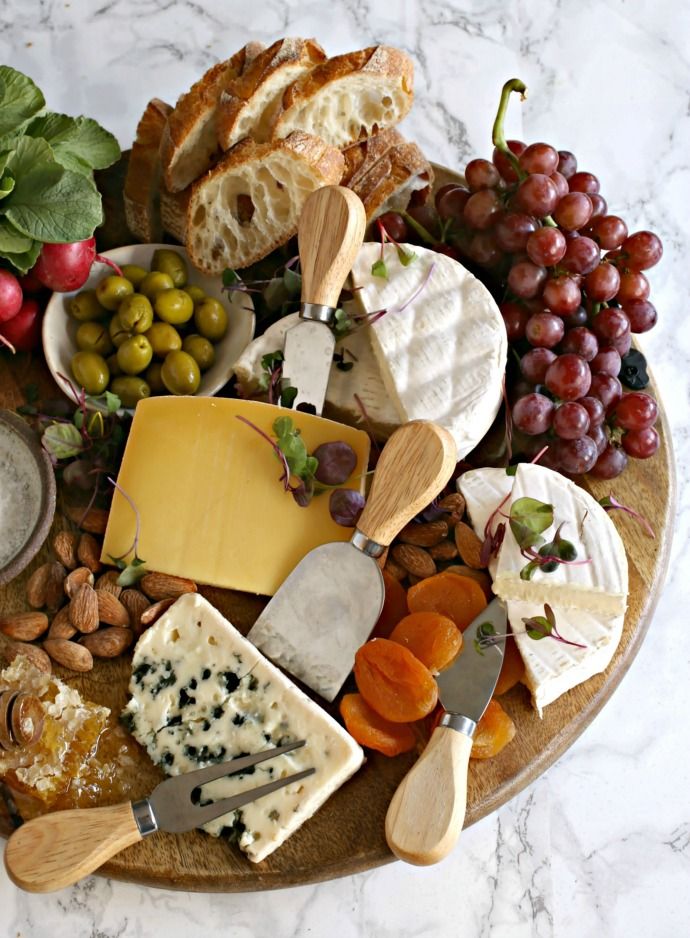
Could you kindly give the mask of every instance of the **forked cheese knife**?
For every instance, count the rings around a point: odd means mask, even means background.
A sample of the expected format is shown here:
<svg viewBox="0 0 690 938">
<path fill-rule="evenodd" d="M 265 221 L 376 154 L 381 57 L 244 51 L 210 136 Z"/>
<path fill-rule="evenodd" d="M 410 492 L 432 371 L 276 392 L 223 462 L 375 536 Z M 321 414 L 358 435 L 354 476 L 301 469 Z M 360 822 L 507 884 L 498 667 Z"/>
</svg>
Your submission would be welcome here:
<svg viewBox="0 0 690 938">
<path fill-rule="evenodd" d="M 277 664 L 290 672 L 327 700 L 332 701 L 352 669 L 356 650 L 367 640 L 380 614 L 384 597 L 383 577 L 376 561 L 404 525 L 415 517 L 442 490 L 457 464 L 456 445 L 446 429 L 427 421 L 414 421 L 400 427 L 388 440 L 379 458 L 368 500 L 350 542 L 331 543 L 317 547 L 308 553 L 288 576 L 250 630 L 248 638 Z"/>
<path fill-rule="evenodd" d="M 290 386 L 298 388 L 293 408 L 320 415 L 323 407 L 335 345 L 335 337 L 332 330 L 339 296 L 363 240 L 367 217 L 362 202 L 352 190 L 338 186 L 325 186 L 310 194 L 301 212 L 298 228 L 298 239 L 302 281 L 300 321 L 288 330 L 285 340 L 282 376 L 283 387 Z"/>
<path fill-rule="evenodd" d="M 500 600 L 496 599 L 464 630 L 463 649 L 454 663 L 438 675 L 439 700 L 446 711 L 421 756 L 405 777 L 394 794 L 386 816 L 385 831 L 389 847 L 398 858 L 415 865 L 429 865 L 440 861 L 453 849 L 462 829 L 466 810 L 467 776 L 473 735 L 494 691 L 503 660 L 504 640 L 493 644 L 481 638 L 493 630 L 498 635 L 506 635 L 507 620 L 506 611 Z M 482 629 L 484 623 L 491 627 Z"/>
</svg>

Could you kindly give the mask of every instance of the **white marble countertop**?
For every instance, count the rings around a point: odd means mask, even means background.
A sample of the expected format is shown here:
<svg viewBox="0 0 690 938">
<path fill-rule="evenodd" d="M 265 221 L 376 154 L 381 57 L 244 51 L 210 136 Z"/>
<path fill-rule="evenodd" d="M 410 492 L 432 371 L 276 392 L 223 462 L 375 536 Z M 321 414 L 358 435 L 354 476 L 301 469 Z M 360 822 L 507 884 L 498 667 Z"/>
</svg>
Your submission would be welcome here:
<svg viewBox="0 0 690 938">
<path fill-rule="evenodd" d="M 52 109 L 95 116 L 128 146 L 147 98 L 156 95 L 173 102 L 208 66 L 252 38 L 270 42 L 283 35 L 316 35 L 331 55 L 381 41 L 407 48 L 416 62 L 416 104 L 405 128 L 432 159 L 455 167 L 471 156 L 490 155 L 490 127 L 502 81 L 517 73 L 531 89 L 522 113 L 524 140 L 545 140 L 577 152 L 581 167 L 599 174 L 610 208 L 625 216 L 632 230 L 651 227 L 664 238 L 665 260 L 651 275 L 660 324 L 644 341 L 671 421 L 678 465 L 679 501 L 671 571 L 649 634 L 627 677 L 595 722 L 555 766 L 503 809 L 464 833 L 461 846 L 439 868 L 413 869 L 398 863 L 349 879 L 272 893 L 241 895 L 193 895 L 159 891 L 93 878 L 51 897 L 30 896 L 15 890 L 0 871 L 0 938 L 114 938 L 118 936 L 326 936 L 356 938 L 413 935 L 423 938 L 581 938 L 587 936 L 668 938 L 687 934 L 690 921 L 690 757 L 685 726 L 690 705 L 687 628 L 690 585 L 684 553 L 690 545 L 690 331 L 687 326 L 688 272 L 687 210 L 690 205 L 690 7 L 676 0 L 561 0 L 555 4 L 522 0 L 510 5 L 494 0 L 345 0 L 248 3 L 244 0 L 3 0 L 0 60 L 30 74 L 44 91 Z"/>
</svg>

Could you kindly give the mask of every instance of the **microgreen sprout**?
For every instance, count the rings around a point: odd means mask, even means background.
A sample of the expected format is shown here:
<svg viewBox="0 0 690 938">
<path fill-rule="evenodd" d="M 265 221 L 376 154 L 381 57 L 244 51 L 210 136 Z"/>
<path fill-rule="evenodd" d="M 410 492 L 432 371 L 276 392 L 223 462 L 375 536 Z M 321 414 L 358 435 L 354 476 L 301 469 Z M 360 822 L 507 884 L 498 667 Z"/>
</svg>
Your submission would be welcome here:
<svg viewBox="0 0 690 938">
<path fill-rule="evenodd" d="M 645 517 L 635 510 L 629 507 L 624 505 L 616 499 L 612 492 L 599 500 L 599 504 L 607 511 L 620 510 L 628 514 L 639 522 L 645 532 L 650 538 L 655 538 L 655 533 L 650 523 Z"/>
<path fill-rule="evenodd" d="M 522 621 L 525 626 L 525 631 L 512 630 L 504 634 L 497 633 L 492 623 L 488 621 L 477 626 L 473 645 L 478 654 L 483 655 L 485 649 L 520 635 L 525 635 L 534 640 L 541 640 L 548 637 L 563 644 L 585 649 L 586 645 L 566 639 L 558 630 L 555 615 L 550 605 L 545 602 L 544 607 L 544 616 L 523 617 Z"/>
<path fill-rule="evenodd" d="M 120 556 L 109 556 L 112 561 L 121 572 L 117 580 L 118 585 L 125 588 L 133 585 L 147 572 L 144 568 L 145 562 L 138 555 L 141 521 L 137 505 L 128 493 L 112 478 L 108 475 L 108 481 L 125 499 L 133 510 L 135 517 L 135 532 L 132 545 Z M 130 554 L 134 554 L 133 559 L 127 563 L 125 559 Z"/>
</svg>

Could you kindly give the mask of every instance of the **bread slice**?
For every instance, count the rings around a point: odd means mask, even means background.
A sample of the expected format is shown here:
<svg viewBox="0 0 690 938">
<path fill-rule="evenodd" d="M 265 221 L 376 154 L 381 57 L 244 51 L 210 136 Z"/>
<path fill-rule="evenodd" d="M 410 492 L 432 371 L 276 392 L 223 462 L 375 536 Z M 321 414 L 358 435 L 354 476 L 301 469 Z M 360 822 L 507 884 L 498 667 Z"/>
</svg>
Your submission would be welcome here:
<svg viewBox="0 0 690 938">
<path fill-rule="evenodd" d="M 386 46 L 374 46 L 363 50 L 334 57 L 319 65 L 287 89 L 272 124 L 272 135 L 281 139 L 298 128 L 307 133 L 320 135 L 330 144 L 342 149 L 401 121 L 411 108 L 413 97 L 413 63 L 409 56 L 401 50 Z"/>
<path fill-rule="evenodd" d="M 270 138 L 271 123 L 287 87 L 326 60 L 326 53 L 314 39 L 287 38 L 278 41 L 258 55 L 244 71 L 240 77 L 231 82 L 227 89 L 220 94 L 216 125 L 218 140 L 221 149 L 228 150 L 243 138 L 249 136 L 257 142 L 264 142 Z"/>
<path fill-rule="evenodd" d="M 190 90 L 179 98 L 171 115 L 161 143 L 161 159 L 165 184 L 169 191 L 176 192 L 182 190 L 210 168 L 221 154 L 216 135 L 216 118 L 219 96 L 232 80 L 241 75 L 244 69 L 263 48 L 263 44 L 250 42 L 228 60 L 212 66 Z"/>
<path fill-rule="evenodd" d="M 362 177 L 381 159 L 390 148 L 406 142 L 404 138 L 395 128 L 391 127 L 363 140 L 359 143 L 344 149 L 343 153 L 345 160 L 345 170 L 341 181 L 341 185 L 354 188 Z"/>
<path fill-rule="evenodd" d="M 161 170 L 159 154 L 160 143 L 168 117 L 172 111 L 172 107 L 158 98 L 153 98 L 147 105 L 137 126 L 136 137 L 131 149 L 123 194 L 126 221 L 129 229 L 136 238 L 144 242 L 160 242 L 162 233 L 159 200 L 159 193 Z"/>
<path fill-rule="evenodd" d="M 295 234 L 301 209 L 309 194 L 324 185 L 337 184 L 342 176 L 344 161 L 342 154 L 318 137 L 295 131 L 283 140 L 260 144 L 246 138 L 227 153 L 217 165 L 193 186 L 187 213 L 186 247 L 192 263 L 202 272 L 212 275 L 220 274 L 225 267 L 241 269 L 263 258 Z"/>
<path fill-rule="evenodd" d="M 358 177 L 351 187 L 362 201 L 369 221 L 388 211 L 402 211 L 407 209 L 413 192 L 426 190 L 428 195 L 433 184 L 433 169 L 416 143 L 405 142 L 389 148 L 384 154 L 365 174 Z"/>
<path fill-rule="evenodd" d="M 171 193 L 163 186 L 160 192 L 160 212 L 162 227 L 164 231 L 178 240 L 182 245 L 186 242 L 187 212 L 191 191 L 191 186 L 176 193 Z"/>
</svg>

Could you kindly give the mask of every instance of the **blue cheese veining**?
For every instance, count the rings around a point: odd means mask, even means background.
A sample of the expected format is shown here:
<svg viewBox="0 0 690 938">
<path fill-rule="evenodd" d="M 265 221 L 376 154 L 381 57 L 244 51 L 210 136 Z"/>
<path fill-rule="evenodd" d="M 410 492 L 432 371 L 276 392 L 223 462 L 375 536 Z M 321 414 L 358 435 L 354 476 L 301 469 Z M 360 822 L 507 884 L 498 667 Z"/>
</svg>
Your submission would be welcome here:
<svg viewBox="0 0 690 938">
<path fill-rule="evenodd" d="M 35 462 L 18 434 L 5 424 L 0 424 L 0 569 L 8 564 L 16 555 L 28 540 L 38 521 L 41 503 L 41 481 Z"/>
<path fill-rule="evenodd" d="M 247 769 L 244 773 L 222 778 L 203 787 L 200 796 L 205 801 L 214 801 L 313 766 L 314 775 L 249 804 L 204 826 L 213 836 L 230 835 L 253 862 L 263 860 L 321 806 L 331 794 L 359 768 L 363 761 L 363 751 L 342 727 L 295 686 L 201 596 L 190 594 L 181 597 L 141 638 L 134 652 L 130 690 L 132 697 L 123 715 L 134 736 L 146 749 L 150 757 L 171 776 L 299 739 L 308 741 L 305 747 Z"/>
</svg>

